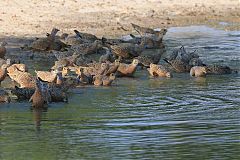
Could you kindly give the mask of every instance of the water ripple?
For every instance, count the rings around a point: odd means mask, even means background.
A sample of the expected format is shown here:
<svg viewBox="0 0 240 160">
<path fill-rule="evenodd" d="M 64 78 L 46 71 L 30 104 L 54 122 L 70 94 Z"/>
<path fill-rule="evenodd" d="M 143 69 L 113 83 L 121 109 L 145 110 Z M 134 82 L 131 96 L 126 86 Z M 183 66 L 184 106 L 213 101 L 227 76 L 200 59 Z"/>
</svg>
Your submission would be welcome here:
<svg viewBox="0 0 240 160">
<path fill-rule="evenodd" d="M 172 79 L 160 78 L 149 78 L 147 71 L 138 71 L 135 78 L 129 78 L 117 79 L 113 87 L 89 87 L 76 89 L 69 99 L 70 103 L 52 103 L 46 111 L 31 110 L 28 103 L 17 103 L 0 105 L 0 146 L 1 150 L 0 159 L 16 159 L 21 156 L 30 159 L 80 159 L 125 159 L 239 159 L 240 112 L 239 108 L 240 100 L 240 74 L 233 75 L 211 76 L 204 78 L 193 78 L 187 74 L 179 74 L 175 73 Z M 200 26 L 170 28 L 164 40 L 168 53 L 183 44 L 189 51 L 197 49 L 202 59 L 207 63 L 217 63 L 229 65 L 236 69 L 240 69 L 240 62 L 239 31 L 224 31 Z"/>
</svg>

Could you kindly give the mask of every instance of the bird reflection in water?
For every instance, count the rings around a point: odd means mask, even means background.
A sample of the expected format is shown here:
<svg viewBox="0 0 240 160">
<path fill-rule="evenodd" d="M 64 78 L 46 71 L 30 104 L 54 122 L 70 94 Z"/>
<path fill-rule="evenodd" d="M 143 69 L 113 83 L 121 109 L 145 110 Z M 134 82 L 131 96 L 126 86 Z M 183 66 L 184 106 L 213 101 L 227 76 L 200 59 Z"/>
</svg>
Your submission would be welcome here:
<svg viewBox="0 0 240 160">
<path fill-rule="evenodd" d="M 33 114 L 33 119 L 35 123 L 36 131 L 40 131 L 41 129 L 42 114 L 43 112 L 47 112 L 47 108 L 32 108 L 31 110 Z"/>
<path fill-rule="evenodd" d="M 194 81 L 197 86 L 201 88 L 204 87 L 208 86 L 208 82 L 206 78 L 207 77 L 198 77 L 194 78 Z"/>
</svg>

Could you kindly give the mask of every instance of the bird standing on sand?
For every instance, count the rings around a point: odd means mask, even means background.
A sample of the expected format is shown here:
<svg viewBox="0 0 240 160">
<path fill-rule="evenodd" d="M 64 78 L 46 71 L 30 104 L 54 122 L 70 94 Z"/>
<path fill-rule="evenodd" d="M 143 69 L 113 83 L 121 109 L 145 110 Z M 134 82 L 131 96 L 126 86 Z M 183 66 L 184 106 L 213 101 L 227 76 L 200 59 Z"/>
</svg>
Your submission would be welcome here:
<svg viewBox="0 0 240 160">
<path fill-rule="evenodd" d="M 54 43 L 55 39 L 55 37 L 57 33 L 59 30 L 55 28 L 53 28 L 50 35 L 45 38 L 40 38 L 36 40 L 32 43 L 30 47 L 35 50 L 46 51 L 48 51 L 49 50 L 51 45 Z"/>
</svg>

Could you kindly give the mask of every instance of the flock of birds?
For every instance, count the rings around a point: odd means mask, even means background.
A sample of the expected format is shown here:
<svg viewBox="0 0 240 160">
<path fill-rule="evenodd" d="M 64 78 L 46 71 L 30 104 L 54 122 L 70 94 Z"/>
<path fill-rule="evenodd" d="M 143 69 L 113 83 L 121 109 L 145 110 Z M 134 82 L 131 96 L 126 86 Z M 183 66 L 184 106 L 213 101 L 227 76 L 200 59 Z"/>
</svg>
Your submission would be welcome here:
<svg viewBox="0 0 240 160">
<path fill-rule="evenodd" d="M 55 28 L 43 38 L 36 38 L 31 44 L 22 46 L 21 50 L 31 50 L 33 53 L 37 51 L 47 53 L 55 56 L 56 60 L 54 66 L 48 71 L 35 71 L 35 75 L 28 72 L 28 68 L 26 64 L 14 62 L 12 59 L 5 59 L 7 42 L 2 42 L 0 49 L 0 83 L 8 77 L 17 84 L 10 88 L 1 88 L 0 93 L 0 102 L 10 102 L 13 94 L 19 101 L 28 100 L 32 103 L 32 106 L 38 108 L 43 107 L 52 102 L 64 102 L 68 100 L 68 96 L 69 89 L 83 85 L 110 86 L 116 78 L 125 77 L 133 77 L 136 70 L 140 65 L 142 69 L 147 68 L 150 76 L 171 78 L 173 72 L 188 72 L 192 76 L 199 77 L 203 77 L 209 74 L 229 74 L 236 72 L 227 66 L 217 65 L 210 65 L 206 64 L 201 60 L 196 52 L 187 52 L 183 46 L 175 50 L 169 55 L 163 59 L 164 63 L 159 64 L 162 54 L 157 52 L 153 54 L 143 54 L 146 49 L 164 49 L 163 38 L 168 29 L 162 29 L 159 31 L 149 28 L 142 27 L 132 23 L 133 28 L 140 35 L 136 36 L 130 33 L 131 39 L 126 40 L 122 39 L 108 39 L 103 37 L 100 39 L 94 35 L 88 33 L 84 33 L 74 30 L 75 35 L 71 35 L 64 33 L 60 36 L 57 35 L 58 29 Z M 94 55 L 100 55 L 98 61 L 94 60 Z"/>
</svg>

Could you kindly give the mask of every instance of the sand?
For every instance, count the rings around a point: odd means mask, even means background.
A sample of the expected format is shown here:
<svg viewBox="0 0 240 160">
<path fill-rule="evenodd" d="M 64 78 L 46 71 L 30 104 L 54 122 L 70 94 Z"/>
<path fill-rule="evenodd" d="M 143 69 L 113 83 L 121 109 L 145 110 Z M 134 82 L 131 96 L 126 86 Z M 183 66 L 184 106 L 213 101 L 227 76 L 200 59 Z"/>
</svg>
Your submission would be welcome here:
<svg viewBox="0 0 240 160">
<path fill-rule="evenodd" d="M 37 36 L 43 36 L 50 31 L 52 27 L 57 27 L 63 32 L 71 32 L 75 29 L 95 34 L 100 37 L 102 36 L 113 37 L 132 32 L 132 28 L 130 27 L 130 23 L 135 23 L 144 26 L 156 28 L 167 28 L 173 26 L 196 25 L 201 24 L 221 27 L 221 22 L 227 22 L 232 25 L 225 25 L 223 29 L 240 29 L 240 0 L 158 0 L 20 0 L 0 0 L 0 37 L 8 37 L 12 36 L 16 37 Z M 128 31 L 121 30 L 121 25 L 127 30 Z"/>
</svg>

